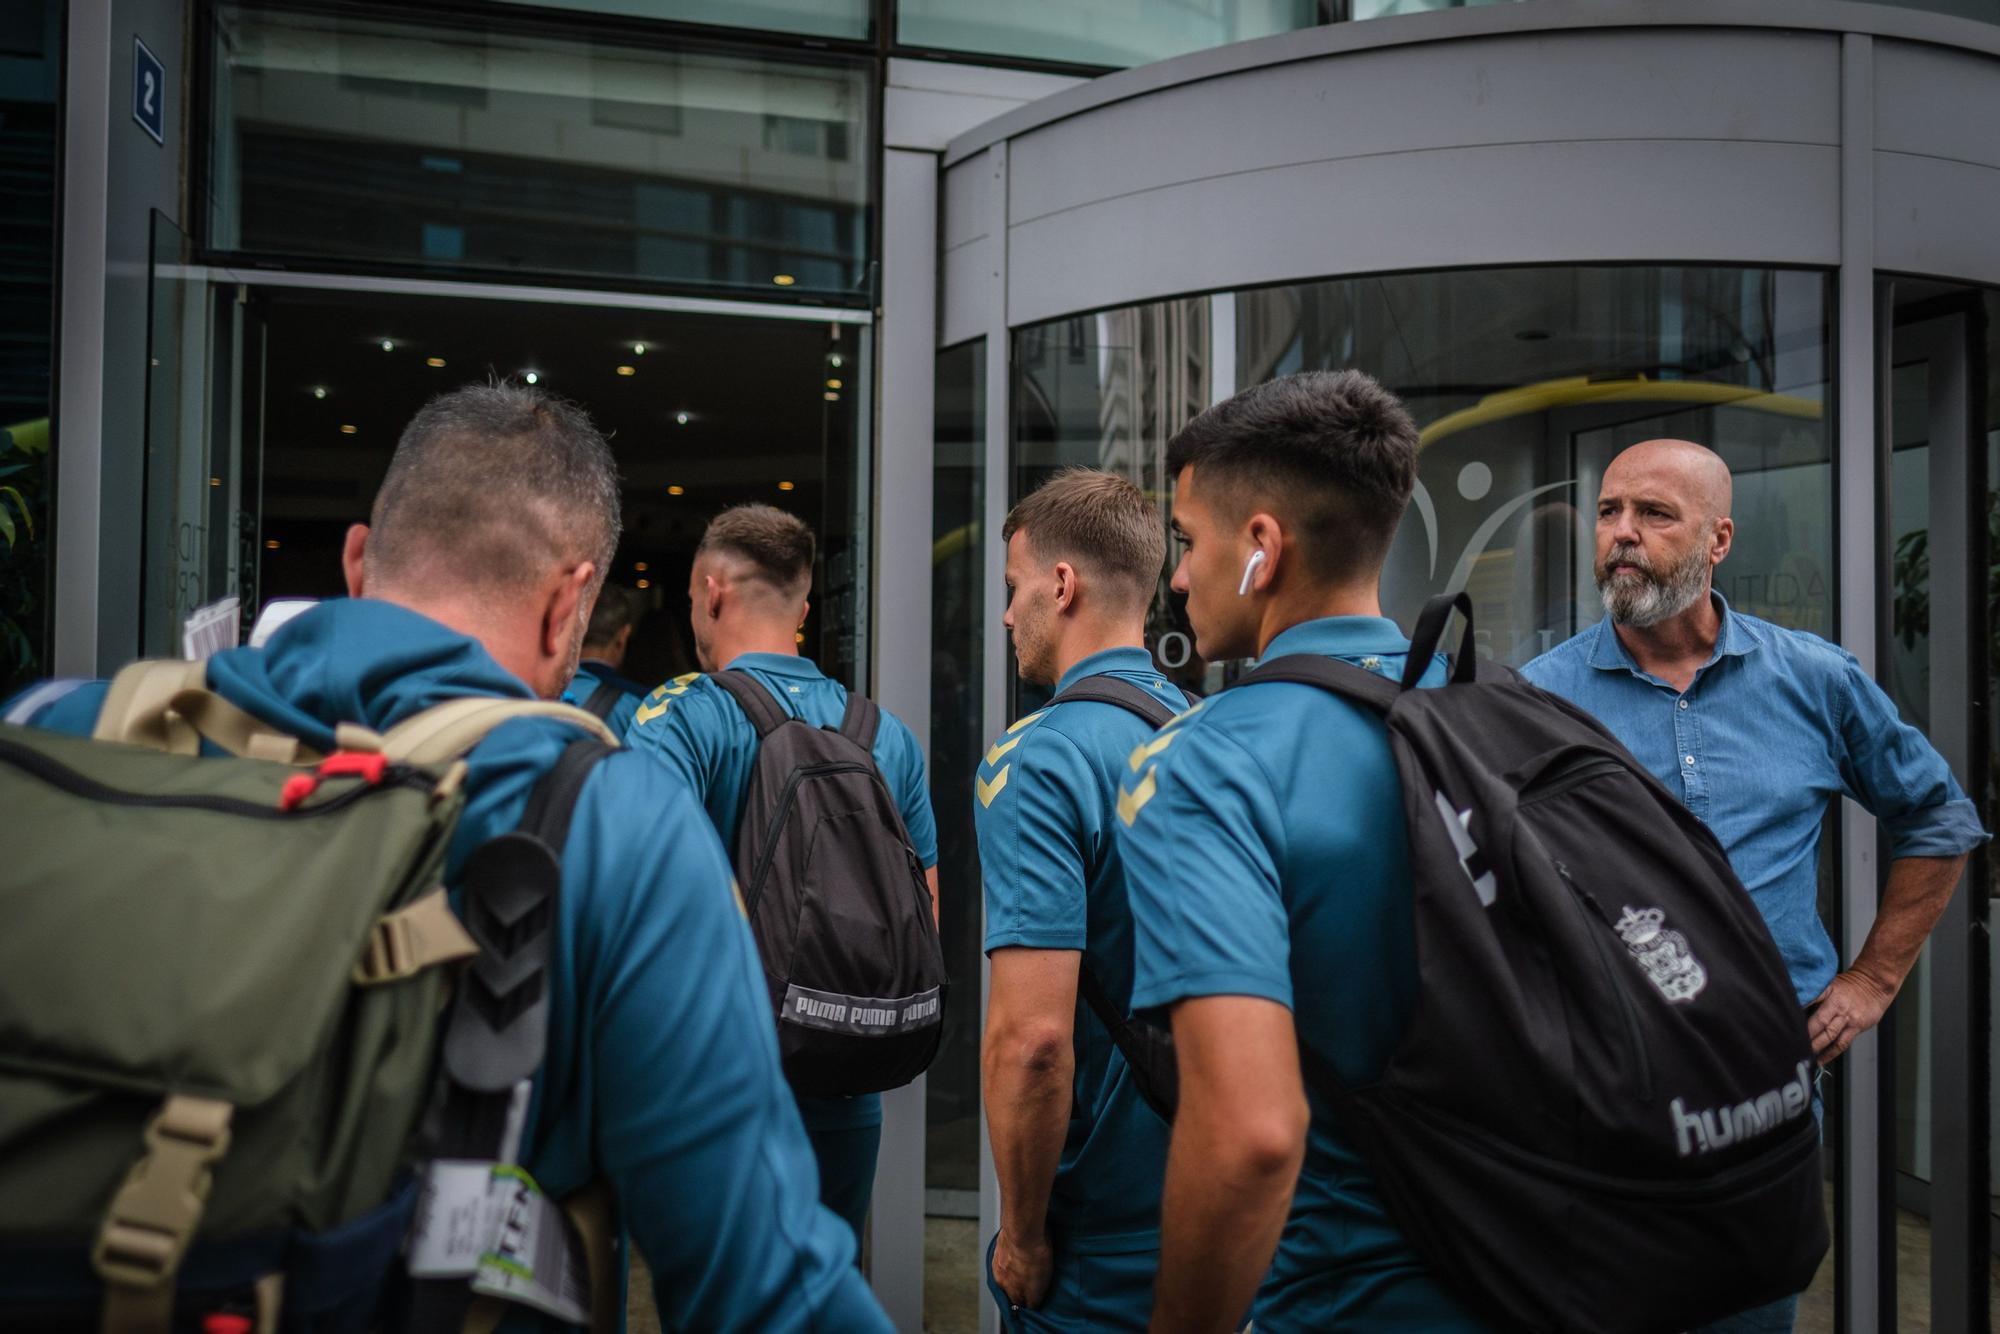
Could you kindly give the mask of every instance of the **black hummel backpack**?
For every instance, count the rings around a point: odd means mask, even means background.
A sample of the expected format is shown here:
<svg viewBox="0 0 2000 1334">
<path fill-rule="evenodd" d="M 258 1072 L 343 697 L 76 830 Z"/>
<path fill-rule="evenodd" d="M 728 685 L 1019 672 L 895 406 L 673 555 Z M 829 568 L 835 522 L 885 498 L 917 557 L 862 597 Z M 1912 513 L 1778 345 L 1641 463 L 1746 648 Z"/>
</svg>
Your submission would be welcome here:
<svg viewBox="0 0 2000 1334">
<path fill-rule="evenodd" d="M 1425 607 L 1400 684 L 1318 654 L 1266 661 L 1238 685 L 1281 680 L 1315 685 L 1382 712 L 1399 775 L 1410 840 L 1419 989 L 1407 1031 L 1380 1079 L 1346 1088 L 1326 1059 L 1300 1045 L 1305 1082 L 1369 1161 L 1388 1212 L 1435 1276 L 1480 1314 L 1504 1327 L 1567 1334 L 1669 1334 L 1805 1290 L 1828 1247 L 1807 1024 L 1774 942 L 1712 833 L 1588 714 L 1473 653 L 1469 597 L 1462 593 Z M 1447 685 L 1417 690 L 1455 606 L 1468 626 Z"/>
<path fill-rule="evenodd" d="M 1151 1014 L 1136 1015 L 1114 1001 L 1085 958 L 1079 970 L 1079 991 L 1106 1030 L 1131 1069 L 1136 1090 L 1156 1114 L 1170 1123 L 1174 1118 L 1178 1096 L 1177 1064 L 1171 1029 Z M 1173 709 L 1134 684 L 1105 674 L 1085 678 L 1053 698 L 1045 708 L 1076 700 L 1113 704 L 1137 715 L 1159 730 L 1178 716 Z M 1183 690 L 1190 706 L 1199 700 Z"/>
<path fill-rule="evenodd" d="M 777 1017 L 782 1066 L 795 1092 L 811 1095 L 857 1095 L 902 1086 L 928 1068 L 940 1042 L 947 979 L 924 872 L 893 800 L 871 756 L 881 714 L 875 703 L 851 692 L 840 728 L 819 728 L 787 714 L 759 682 L 741 671 L 724 671 L 709 678 L 733 697 L 757 730 L 759 746 L 741 809 L 732 858 Z"/>
</svg>

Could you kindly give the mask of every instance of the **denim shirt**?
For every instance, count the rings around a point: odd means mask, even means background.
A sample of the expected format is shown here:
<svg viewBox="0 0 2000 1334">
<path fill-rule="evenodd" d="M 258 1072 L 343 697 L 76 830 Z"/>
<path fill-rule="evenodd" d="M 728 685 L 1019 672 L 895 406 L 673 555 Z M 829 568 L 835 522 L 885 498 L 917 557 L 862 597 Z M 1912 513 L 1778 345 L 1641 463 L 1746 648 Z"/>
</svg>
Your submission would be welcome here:
<svg viewBox="0 0 2000 1334">
<path fill-rule="evenodd" d="M 1715 650 L 1684 693 L 1640 669 L 1607 618 L 1525 666 L 1527 679 L 1592 713 L 1715 834 L 1770 928 L 1803 1005 L 1815 999 L 1838 971 L 1837 953 L 1816 911 L 1819 840 L 1828 803 L 1848 795 L 1880 820 L 1891 840 L 1891 857 L 1951 857 L 1968 852 L 1987 839 L 1974 806 L 1924 735 L 1901 720 L 1892 701 L 1847 651 L 1811 635 L 1737 613 L 1716 593 L 1722 623 Z"/>
</svg>

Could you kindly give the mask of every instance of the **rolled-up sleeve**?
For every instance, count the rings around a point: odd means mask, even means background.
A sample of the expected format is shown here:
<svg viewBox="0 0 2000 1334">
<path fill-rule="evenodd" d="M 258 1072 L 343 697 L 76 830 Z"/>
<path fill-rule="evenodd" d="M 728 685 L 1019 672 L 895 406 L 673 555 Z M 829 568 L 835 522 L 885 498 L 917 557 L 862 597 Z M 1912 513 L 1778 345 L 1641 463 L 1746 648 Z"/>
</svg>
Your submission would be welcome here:
<svg viewBox="0 0 2000 1334">
<path fill-rule="evenodd" d="M 1981 824 L 1976 807 L 1953 776 L 1945 760 L 1920 731 L 1902 720 L 1892 700 L 1851 656 L 1845 656 L 1840 734 L 1842 775 L 1848 794 L 1880 820 L 1891 838 L 1891 857 L 1953 857 L 1968 853 L 1991 837 Z"/>
</svg>

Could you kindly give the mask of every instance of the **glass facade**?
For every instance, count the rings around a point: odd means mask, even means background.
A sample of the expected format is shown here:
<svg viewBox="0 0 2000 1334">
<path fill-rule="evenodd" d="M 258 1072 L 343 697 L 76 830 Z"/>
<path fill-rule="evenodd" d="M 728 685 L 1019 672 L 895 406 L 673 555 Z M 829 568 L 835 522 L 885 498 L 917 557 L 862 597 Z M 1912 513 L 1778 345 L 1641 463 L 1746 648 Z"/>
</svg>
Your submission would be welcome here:
<svg viewBox="0 0 2000 1334">
<path fill-rule="evenodd" d="M 628 40 L 410 24 L 224 6 L 216 14 L 207 240 L 216 251 L 427 270 L 626 280 L 743 294 L 854 301 L 866 297 L 875 136 L 871 65 L 828 58 L 785 60 L 651 48 Z"/>
<path fill-rule="evenodd" d="M 898 0 L 897 41 L 910 46 L 1098 66 L 1132 66 L 1225 44 L 1330 22 L 1345 16 L 1346 0 L 1072 0 L 1058 5 L 1022 0 Z"/>
<path fill-rule="evenodd" d="M 640 19 L 697 23 L 818 37 L 862 39 L 871 33 L 872 0 L 497 0 L 509 4 L 531 4 L 538 7 L 575 10 Z"/>
<path fill-rule="evenodd" d="M 46 673 L 49 617 L 52 357 L 55 284 L 58 115 L 62 4 L 55 0 L 31 0 L 9 8 L 9 21 L 0 27 L 0 700 Z"/>
</svg>

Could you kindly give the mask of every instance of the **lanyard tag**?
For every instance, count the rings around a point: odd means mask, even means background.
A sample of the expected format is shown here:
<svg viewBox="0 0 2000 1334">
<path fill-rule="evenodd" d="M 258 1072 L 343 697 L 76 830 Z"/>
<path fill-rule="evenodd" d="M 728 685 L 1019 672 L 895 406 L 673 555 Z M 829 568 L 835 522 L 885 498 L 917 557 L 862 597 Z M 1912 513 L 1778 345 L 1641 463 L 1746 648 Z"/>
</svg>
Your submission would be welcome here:
<svg viewBox="0 0 2000 1334">
<path fill-rule="evenodd" d="M 561 1210 L 545 1196 L 527 1173 L 517 1168 L 499 1167 L 492 1172 L 495 1183 L 504 1182 L 505 1210 L 494 1244 L 481 1256 L 471 1284 L 473 1292 L 520 1303 L 567 1323 L 588 1325 L 590 1296 L 587 1261 Z"/>
</svg>

